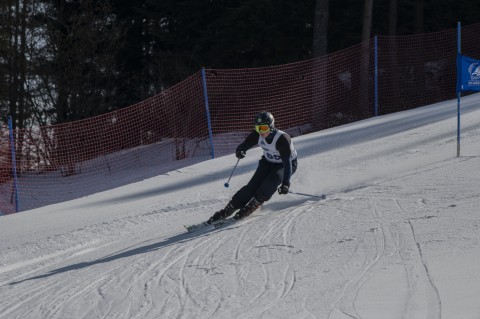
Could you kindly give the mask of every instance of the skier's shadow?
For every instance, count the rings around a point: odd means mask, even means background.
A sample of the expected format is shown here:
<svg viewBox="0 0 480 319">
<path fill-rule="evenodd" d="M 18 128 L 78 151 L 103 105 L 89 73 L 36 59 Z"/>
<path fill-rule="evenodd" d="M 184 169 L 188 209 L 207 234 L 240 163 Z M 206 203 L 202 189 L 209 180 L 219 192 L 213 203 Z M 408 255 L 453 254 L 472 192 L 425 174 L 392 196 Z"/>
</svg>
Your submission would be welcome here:
<svg viewBox="0 0 480 319">
<path fill-rule="evenodd" d="M 198 237 L 207 236 L 211 235 L 217 232 L 226 230 L 228 228 L 218 228 L 220 229 L 206 230 L 200 230 L 196 232 L 189 233 L 187 232 L 178 234 L 159 242 L 134 248 L 130 247 L 99 259 L 88 262 L 81 262 L 53 270 L 45 274 L 32 277 L 12 282 L 8 285 L 15 285 L 27 281 L 45 278 L 64 273 L 79 270 L 99 264 L 105 263 L 133 256 L 151 252 L 173 244 L 187 242 Z M 307 202 L 314 202 L 316 198 L 305 196 L 307 197 L 282 202 L 270 203 L 268 206 L 268 210 L 261 215 L 273 214 L 277 211 L 299 206 Z M 141 243 L 134 245 L 137 246 L 143 244 Z M 238 225 L 232 227 L 235 228 L 240 226 Z"/>
<path fill-rule="evenodd" d="M 108 256 L 88 262 L 81 262 L 53 270 L 45 274 L 32 277 L 12 282 L 8 285 L 15 285 L 27 281 L 45 278 L 71 271 L 79 270 L 96 265 L 113 261 L 120 259 L 142 254 L 151 252 L 176 243 L 187 242 L 197 237 L 210 235 L 213 232 L 205 231 L 197 231 L 199 232 L 187 233 L 181 233 L 166 239 L 166 240 L 143 246 L 134 248 L 127 248 Z"/>
</svg>

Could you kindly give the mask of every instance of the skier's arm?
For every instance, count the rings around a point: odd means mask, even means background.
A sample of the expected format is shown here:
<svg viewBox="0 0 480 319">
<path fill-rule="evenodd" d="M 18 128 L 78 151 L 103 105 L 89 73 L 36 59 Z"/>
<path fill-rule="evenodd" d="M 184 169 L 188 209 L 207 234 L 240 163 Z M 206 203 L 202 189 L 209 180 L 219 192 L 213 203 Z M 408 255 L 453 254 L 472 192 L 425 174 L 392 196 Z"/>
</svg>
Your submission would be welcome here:
<svg viewBox="0 0 480 319">
<path fill-rule="evenodd" d="M 245 152 L 258 144 L 259 134 L 259 133 L 253 130 L 250 133 L 242 143 L 237 147 L 236 152 L 236 153 L 241 152 Z"/>
<path fill-rule="evenodd" d="M 282 185 L 283 184 L 290 186 L 290 180 L 292 173 L 292 167 L 291 154 L 290 143 L 291 139 L 289 135 L 284 134 L 277 140 L 276 147 L 279 152 L 282 160 L 284 170 Z"/>
</svg>

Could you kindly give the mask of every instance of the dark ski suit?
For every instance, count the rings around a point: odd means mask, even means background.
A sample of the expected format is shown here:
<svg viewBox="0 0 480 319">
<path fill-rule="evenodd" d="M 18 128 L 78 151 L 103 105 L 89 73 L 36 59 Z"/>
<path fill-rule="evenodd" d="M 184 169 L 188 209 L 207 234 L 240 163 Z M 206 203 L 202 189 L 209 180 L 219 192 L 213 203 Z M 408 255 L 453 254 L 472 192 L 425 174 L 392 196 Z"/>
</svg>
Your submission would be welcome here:
<svg viewBox="0 0 480 319">
<path fill-rule="evenodd" d="M 231 202 L 235 208 L 240 208 L 244 206 L 254 197 L 260 202 L 268 201 L 277 190 L 282 183 L 290 186 L 290 178 L 297 168 L 297 154 L 290 137 L 287 133 L 274 129 L 265 139 L 261 138 L 259 133 L 253 130 L 237 148 L 237 154 L 240 150 L 245 152 L 258 144 L 265 151 L 254 174 L 248 183 L 239 190 L 232 198 Z M 275 145 L 271 144 L 276 140 Z"/>
</svg>

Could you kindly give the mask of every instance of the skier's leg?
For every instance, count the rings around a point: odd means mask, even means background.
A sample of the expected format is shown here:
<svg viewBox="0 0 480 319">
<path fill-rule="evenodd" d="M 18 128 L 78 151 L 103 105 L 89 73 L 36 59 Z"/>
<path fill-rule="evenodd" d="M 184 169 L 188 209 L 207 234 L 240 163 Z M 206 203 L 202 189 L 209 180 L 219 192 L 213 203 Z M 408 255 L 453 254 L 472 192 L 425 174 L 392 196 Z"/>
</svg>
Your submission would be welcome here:
<svg viewBox="0 0 480 319">
<path fill-rule="evenodd" d="M 234 217 L 236 219 L 240 219 L 248 216 L 261 207 L 264 202 L 269 200 L 281 182 L 283 175 L 283 169 L 281 165 L 270 164 L 269 169 L 270 173 L 263 179 L 263 181 L 257 189 L 253 198 L 244 206 L 238 211 Z"/>
<path fill-rule="evenodd" d="M 283 180 L 284 169 L 282 165 L 276 165 L 274 168 L 264 180 L 264 181 L 257 190 L 255 196 L 259 201 L 263 202 L 267 201 L 274 195 L 278 188 L 281 184 Z M 295 159 L 292 163 L 292 174 L 296 172 L 297 166 L 297 162 Z"/>
<path fill-rule="evenodd" d="M 239 190 L 235 194 L 230 202 L 222 209 L 216 212 L 208 221 L 208 224 L 218 220 L 227 218 L 232 214 L 238 209 L 244 206 L 252 199 L 255 194 L 258 187 L 263 183 L 263 179 L 268 175 L 268 166 L 265 165 L 264 160 L 260 160 L 259 164 L 254 174 L 248 183 Z"/>
<path fill-rule="evenodd" d="M 240 219 L 245 217 L 249 215 L 259 208 L 260 208 L 263 203 L 264 202 L 259 201 L 255 196 L 254 198 L 252 198 L 250 202 L 240 209 L 233 218 L 236 219 Z"/>
<path fill-rule="evenodd" d="M 270 164 L 267 169 L 266 167 L 263 172 L 269 172 L 267 176 L 264 177 L 263 181 L 257 189 L 253 198 L 244 206 L 238 211 L 234 217 L 235 219 L 239 219 L 248 216 L 260 207 L 264 202 L 269 200 L 277 190 L 277 189 L 282 182 L 284 170 L 282 164 Z M 295 159 L 292 163 L 292 174 L 296 171 L 297 167 L 297 162 Z"/>
<path fill-rule="evenodd" d="M 255 196 L 259 201 L 264 202 L 268 201 L 274 195 L 282 181 L 283 177 L 283 168 L 279 168 L 268 175 L 260 186 L 257 190 Z"/>
<path fill-rule="evenodd" d="M 263 183 L 269 174 L 271 170 L 265 159 L 262 158 L 259 162 L 259 164 L 254 174 L 248 183 L 244 186 L 238 191 L 236 193 L 232 198 L 232 203 L 236 208 L 240 208 L 246 205 L 255 195 L 258 189 Z"/>
<path fill-rule="evenodd" d="M 229 216 L 234 213 L 237 208 L 233 205 L 231 201 L 230 201 L 224 208 L 214 213 L 214 215 L 206 222 L 210 224 L 218 220 L 227 218 Z"/>
</svg>

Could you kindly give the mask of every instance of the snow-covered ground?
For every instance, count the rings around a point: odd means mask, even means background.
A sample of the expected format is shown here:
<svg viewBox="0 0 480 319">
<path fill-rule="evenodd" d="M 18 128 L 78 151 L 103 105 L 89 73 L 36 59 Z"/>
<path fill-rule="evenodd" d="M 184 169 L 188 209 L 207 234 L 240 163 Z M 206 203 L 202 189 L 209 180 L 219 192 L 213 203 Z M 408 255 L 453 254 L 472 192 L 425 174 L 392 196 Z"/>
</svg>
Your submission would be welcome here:
<svg viewBox="0 0 480 319">
<path fill-rule="evenodd" d="M 0 318 L 330 318 L 479 319 L 480 313 L 480 94 L 462 98 L 462 132 L 461 157 L 456 157 L 456 100 L 359 122 L 293 139 L 299 154 L 299 168 L 292 180 L 291 194 L 275 196 L 251 217 L 229 227 L 213 231 L 188 234 L 182 225 L 200 222 L 225 205 L 236 190 L 250 178 L 260 156 L 260 149 L 251 150 L 240 163 L 227 189 L 223 186 L 237 160 L 231 155 L 176 170 L 136 183 L 71 201 L 0 218 Z M 327 193 L 327 200 L 320 200 L 315 196 Z"/>
</svg>

